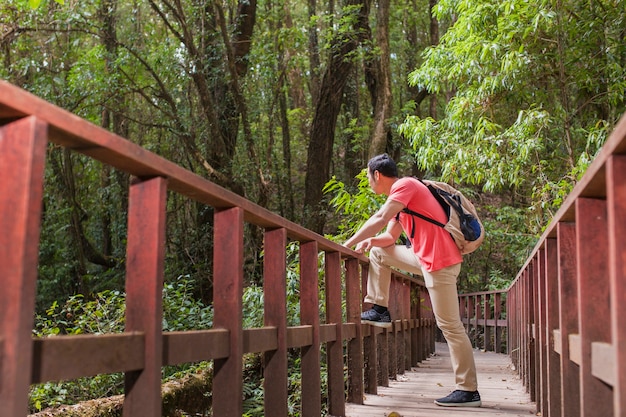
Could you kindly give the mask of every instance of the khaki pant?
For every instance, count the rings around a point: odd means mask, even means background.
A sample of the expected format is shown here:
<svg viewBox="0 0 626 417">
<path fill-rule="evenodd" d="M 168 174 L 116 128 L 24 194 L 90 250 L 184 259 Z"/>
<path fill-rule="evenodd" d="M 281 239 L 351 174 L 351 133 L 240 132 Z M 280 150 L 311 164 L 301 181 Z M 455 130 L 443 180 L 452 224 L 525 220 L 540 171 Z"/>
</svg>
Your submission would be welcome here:
<svg viewBox="0 0 626 417">
<path fill-rule="evenodd" d="M 370 263 L 365 302 L 388 307 L 391 273 L 390 266 L 411 273 L 422 275 L 429 293 L 437 324 L 444 336 L 449 347 L 457 389 L 468 391 L 477 391 L 476 371 L 472 347 L 460 318 L 457 285 L 457 278 L 462 264 L 453 265 L 436 271 L 429 272 L 422 269 L 418 259 L 412 250 L 403 245 L 394 245 L 385 248 L 375 247 L 370 251 Z"/>
</svg>

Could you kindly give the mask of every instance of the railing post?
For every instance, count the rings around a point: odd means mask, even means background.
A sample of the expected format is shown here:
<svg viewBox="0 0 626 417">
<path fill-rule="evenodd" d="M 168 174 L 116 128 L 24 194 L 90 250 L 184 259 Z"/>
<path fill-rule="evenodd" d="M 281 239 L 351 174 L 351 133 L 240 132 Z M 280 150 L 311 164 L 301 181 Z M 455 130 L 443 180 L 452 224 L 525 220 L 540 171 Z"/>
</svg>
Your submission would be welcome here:
<svg viewBox="0 0 626 417">
<path fill-rule="evenodd" d="M 264 352 L 264 415 L 268 417 L 288 417 L 288 359 L 286 337 L 287 332 L 286 281 L 286 258 L 287 230 L 282 228 L 265 231 L 264 246 L 264 325 L 275 327 L 277 331 L 277 350 Z"/>
<path fill-rule="evenodd" d="M 126 332 L 142 332 L 144 336 L 144 369 L 126 373 L 125 388 L 126 393 L 123 408 L 123 416 L 135 416 L 158 417 L 162 415 L 161 406 L 162 328 L 162 298 L 164 266 L 167 181 L 161 177 L 143 181 L 136 179 L 131 184 L 129 196 L 128 227 L 126 267 Z"/>
<path fill-rule="evenodd" d="M 238 207 L 216 211 L 214 215 L 214 297 L 214 328 L 222 328 L 229 331 L 229 357 L 214 361 L 213 395 L 213 415 L 223 417 L 241 417 L 243 410 L 242 402 L 243 388 L 243 340 L 242 317 L 243 275 L 243 236 L 244 232 L 243 209 Z"/>
<path fill-rule="evenodd" d="M 376 349 L 376 335 L 372 326 L 367 326 L 367 336 L 363 338 L 363 360 L 365 367 L 365 372 L 363 376 L 364 392 L 376 395 L 378 392 L 378 349 Z M 354 318 L 358 331 L 362 333 L 363 326 L 359 315 L 361 311 L 361 294 L 365 293 L 367 286 L 367 282 L 369 270 L 369 265 L 365 263 L 361 265 L 361 274 L 358 289 L 351 285 L 352 276 L 358 273 L 356 266 L 351 267 L 346 260 L 346 284 L 348 295 L 353 294 L 351 297 L 356 300 L 357 305 L 356 310 L 357 315 Z M 348 388 L 348 401 L 358 404 L 363 404 L 363 397 L 359 398 L 352 398 Z"/>
<path fill-rule="evenodd" d="M 561 417 L 580 416 L 580 398 L 579 367 L 570 356 L 570 334 L 578 334 L 578 309 L 572 307 L 578 305 L 576 253 L 576 243 L 575 236 L 576 228 L 574 223 L 558 222 L 557 227 L 558 267 L 558 291 L 560 310 L 559 322 L 561 353 L 560 359 L 561 371 L 561 392 L 562 404 Z"/>
<path fill-rule="evenodd" d="M 28 117 L 0 127 L 0 288 L 0 382 L 0 417 L 26 416 L 28 409 L 28 395 L 32 369 L 32 334 L 36 288 L 40 226 L 42 205 L 43 183 L 48 126 L 34 117 Z"/>
<path fill-rule="evenodd" d="M 611 321 L 612 343 L 615 353 L 614 363 L 616 371 L 613 392 L 614 416 L 619 417 L 626 417 L 626 365 L 626 303 L 623 298 L 626 293 L 626 260 L 623 256 L 626 252 L 626 157 L 614 155 L 607 162 L 607 180 L 608 233 L 609 247 L 609 269 L 611 305 Z"/>
<path fill-rule="evenodd" d="M 326 344 L 327 357 L 328 379 L 328 398 L 329 414 L 332 416 L 345 416 L 345 394 L 342 329 L 341 274 L 341 258 L 339 252 L 326 252 L 325 257 L 325 269 L 326 283 L 325 287 L 326 303 L 326 323 L 336 325 L 336 339 Z"/>
<path fill-rule="evenodd" d="M 611 388 L 592 374 L 592 365 L 591 346 L 593 342 L 609 342 L 611 337 L 609 326 L 599 326 L 598 323 L 608 323 L 610 316 L 609 274 L 608 261 L 607 213 L 605 200 L 580 198 L 576 202 L 576 216 L 577 236 L 578 298 L 581 357 L 580 370 L 580 382 L 581 414 L 590 416 L 594 415 L 609 417 L 613 415 L 613 400 Z"/>
<path fill-rule="evenodd" d="M 555 350 L 555 332 L 559 327 L 558 283 L 558 262 L 557 243 L 555 238 L 550 238 L 546 240 L 545 266 L 544 270 L 546 278 L 544 300 L 546 301 L 545 314 L 545 335 L 547 347 L 546 359 L 547 363 L 546 373 L 547 377 L 547 402 L 546 407 L 548 416 L 560 416 L 561 404 L 561 378 L 560 380 L 561 369 L 559 355 Z"/>
<path fill-rule="evenodd" d="M 494 315 L 492 313 L 493 309 L 491 305 L 492 298 L 490 292 L 484 295 L 483 315 L 484 317 L 484 346 L 485 351 L 493 351 L 494 349 L 492 341 L 492 327 L 488 324 Z M 495 328 L 497 325 L 496 323 L 493 327 Z"/>
<path fill-rule="evenodd" d="M 411 303 L 410 314 L 412 326 L 411 327 L 411 366 L 417 365 L 421 360 L 421 345 L 419 336 L 420 326 L 420 298 L 419 287 L 411 283 L 410 295 L 416 302 Z"/>
<path fill-rule="evenodd" d="M 319 309 L 318 244 L 315 240 L 308 242 L 301 242 L 300 247 L 301 286 L 300 291 L 301 325 L 311 325 L 312 331 L 311 345 L 301 348 L 302 391 L 301 409 L 302 417 L 319 417 L 321 413 L 321 400 L 319 332 Z"/>
<path fill-rule="evenodd" d="M 494 327 L 494 351 L 498 353 L 502 353 L 502 329 L 499 324 L 499 321 L 502 317 L 502 302 L 503 304 L 502 296 L 502 292 L 497 292 L 494 297 Z M 506 313 L 507 317 L 509 313 L 507 309 Z M 507 333 L 511 330 L 507 328 Z"/>
<path fill-rule="evenodd" d="M 348 363 L 348 389 L 347 402 L 358 404 L 363 404 L 363 366 L 364 362 L 363 357 L 362 326 L 360 320 L 361 307 L 362 303 L 361 290 L 361 284 L 365 288 L 364 282 L 367 272 L 364 268 L 359 276 L 359 263 L 358 259 L 350 258 L 345 260 L 346 298 L 347 322 L 354 323 L 355 329 L 355 337 L 348 341 L 347 349 Z M 370 338 L 375 337 L 371 331 Z M 372 363 L 368 364 L 371 368 Z"/>
<path fill-rule="evenodd" d="M 537 384 L 536 388 L 538 408 L 542 413 L 542 415 L 548 415 L 547 411 L 547 394 L 548 390 L 547 381 L 547 352 L 546 329 L 546 294 L 545 290 L 546 286 L 546 272 L 545 274 L 546 263 L 545 259 L 546 253 L 545 246 L 538 251 L 536 256 L 537 262 L 536 294 L 537 305 L 536 314 L 537 314 L 535 334 L 536 339 L 537 371 L 536 378 Z"/>
</svg>

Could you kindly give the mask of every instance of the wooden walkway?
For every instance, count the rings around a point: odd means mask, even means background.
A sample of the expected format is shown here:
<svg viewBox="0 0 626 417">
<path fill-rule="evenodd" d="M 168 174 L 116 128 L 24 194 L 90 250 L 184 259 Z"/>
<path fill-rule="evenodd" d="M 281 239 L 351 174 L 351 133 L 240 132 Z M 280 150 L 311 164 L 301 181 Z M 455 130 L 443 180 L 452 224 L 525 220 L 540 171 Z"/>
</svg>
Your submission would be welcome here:
<svg viewBox="0 0 626 417">
<path fill-rule="evenodd" d="M 346 417 L 387 417 L 393 410 L 403 417 L 433 417 L 437 416 L 454 417 L 489 416 L 524 417 L 536 415 L 536 404 L 531 401 L 517 374 L 512 368 L 510 358 L 506 355 L 489 352 L 474 351 L 482 403 L 482 408 L 457 408 L 441 407 L 434 404 L 434 399 L 445 396 L 454 389 L 454 379 L 451 368 L 449 352 L 446 344 L 437 343 L 435 355 L 420 363 L 418 367 L 399 375 L 397 380 L 390 381 L 389 387 L 378 387 L 378 395 L 365 394 L 364 405 L 346 404 Z"/>
</svg>

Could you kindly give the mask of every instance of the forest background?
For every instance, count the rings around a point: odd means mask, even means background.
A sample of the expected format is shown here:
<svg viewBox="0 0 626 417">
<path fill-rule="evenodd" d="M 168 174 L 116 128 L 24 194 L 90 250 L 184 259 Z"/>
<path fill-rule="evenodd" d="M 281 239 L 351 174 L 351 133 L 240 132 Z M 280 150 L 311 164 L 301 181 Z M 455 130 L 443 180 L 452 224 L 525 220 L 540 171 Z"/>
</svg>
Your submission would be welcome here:
<svg viewBox="0 0 626 417">
<path fill-rule="evenodd" d="M 505 288 L 515 275 L 545 225 L 583 173 L 626 108 L 626 6 L 623 0 L 305 0 L 3 0 L 0 4 L 0 77 L 150 150 L 293 221 L 342 242 L 379 204 L 364 184 L 362 170 L 370 156 L 386 151 L 398 161 L 402 175 L 416 175 L 446 181 L 463 190 L 476 204 L 489 236 L 478 252 L 466 257 L 459 284 L 463 291 Z M 129 177 L 51 144 L 48 151 L 37 304 L 45 326 L 64 332 L 74 326 L 51 323 L 80 297 L 86 303 L 98 299 L 102 291 L 123 291 L 126 217 Z M 166 283 L 184 282 L 183 296 L 210 306 L 212 295 L 211 209 L 168 196 Z M 262 236 L 251 229 L 246 239 L 246 277 L 251 288 L 261 281 Z"/>
</svg>

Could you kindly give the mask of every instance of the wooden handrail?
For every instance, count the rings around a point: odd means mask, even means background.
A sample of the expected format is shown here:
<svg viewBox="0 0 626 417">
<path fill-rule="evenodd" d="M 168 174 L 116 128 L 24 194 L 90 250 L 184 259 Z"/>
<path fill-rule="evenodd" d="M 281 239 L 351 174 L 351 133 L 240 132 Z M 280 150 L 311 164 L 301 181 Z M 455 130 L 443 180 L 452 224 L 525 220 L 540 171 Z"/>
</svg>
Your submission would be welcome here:
<svg viewBox="0 0 626 417">
<path fill-rule="evenodd" d="M 623 116 L 598 155 L 550 223 L 507 292 L 508 346 L 514 364 L 542 416 L 626 416 L 626 116 Z"/>
<path fill-rule="evenodd" d="M 121 371 L 126 377 L 123 416 L 161 416 L 161 367 L 193 361 L 214 361 L 212 402 L 213 414 L 225 417 L 242 415 L 243 355 L 252 352 L 264 354 L 265 416 L 287 416 L 287 349 L 301 349 L 302 379 L 302 416 L 321 415 L 320 347 L 325 344 L 328 377 L 328 410 L 333 416 L 345 415 L 345 401 L 363 403 L 363 392 L 376 393 L 376 387 L 434 353 L 435 325 L 423 281 L 394 271 L 391 288 L 393 327 L 386 331 L 360 323 L 363 289 L 369 259 L 277 215 L 129 141 L 115 135 L 6 82 L 0 82 L 0 244 L 0 417 L 17 417 L 27 415 L 29 385 L 35 383 Z M 44 188 L 44 167 L 48 142 L 85 155 L 132 176 L 129 193 L 126 269 L 126 329 L 123 333 L 33 339 L 31 335 L 35 303 L 41 211 Z M 163 333 L 161 317 L 165 259 L 166 204 L 167 190 L 214 208 L 214 271 L 214 325 L 211 329 Z M 243 230 L 247 223 L 264 229 L 264 328 L 242 328 L 243 260 Z M 286 297 L 286 247 L 289 240 L 300 243 L 300 326 L 287 326 Z M 325 315 L 319 314 L 319 256 L 324 256 Z M 413 300 L 426 300 L 423 306 Z"/>
</svg>

